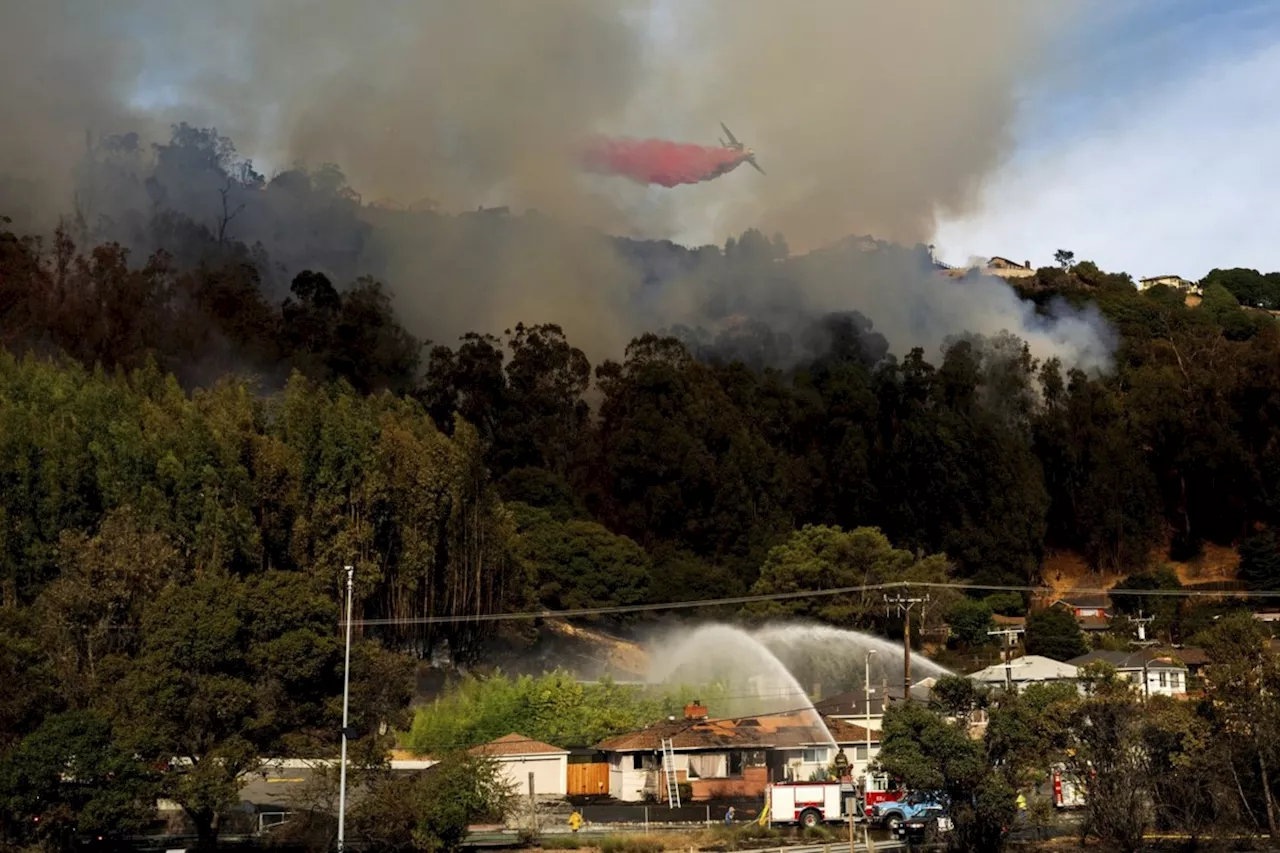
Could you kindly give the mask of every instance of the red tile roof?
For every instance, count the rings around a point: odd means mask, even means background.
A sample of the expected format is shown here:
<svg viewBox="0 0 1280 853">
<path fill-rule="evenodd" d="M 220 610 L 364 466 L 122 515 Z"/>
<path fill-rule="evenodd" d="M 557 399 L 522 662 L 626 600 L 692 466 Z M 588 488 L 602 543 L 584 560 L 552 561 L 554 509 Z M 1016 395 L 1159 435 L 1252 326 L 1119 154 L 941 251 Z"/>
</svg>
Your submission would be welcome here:
<svg viewBox="0 0 1280 853">
<path fill-rule="evenodd" d="M 807 714 L 769 715 L 721 720 L 688 720 L 660 723 L 641 730 L 606 739 L 597 746 L 602 751 L 628 752 L 660 750 L 663 739 L 670 739 L 675 750 L 728 749 L 798 748 L 829 743 L 826 735 Z M 857 744 L 866 742 L 867 734 L 865 728 L 840 720 L 823 718 L 827 729 L 837 743 Z M 878 733 L 873 731 L 870 736 L 873 742 L 879 742 Z"/>
<path fill-rule="evenodd" d="M 568 754 L 568 750 L 526 737 L 520 734 L 512 733 L 482 745 L 471 748 L 468 752 L 473 755 L 482 755 L 493 757 L 544 754 Z"/>
</svg>

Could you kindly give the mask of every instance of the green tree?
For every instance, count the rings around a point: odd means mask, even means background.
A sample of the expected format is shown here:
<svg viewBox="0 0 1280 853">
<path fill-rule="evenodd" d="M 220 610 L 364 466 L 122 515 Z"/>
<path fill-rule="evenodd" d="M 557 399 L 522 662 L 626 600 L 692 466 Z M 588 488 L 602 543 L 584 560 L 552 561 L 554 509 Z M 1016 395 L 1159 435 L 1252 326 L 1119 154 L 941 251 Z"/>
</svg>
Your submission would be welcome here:
<svg viewBox="0 0 1280 853">
<path fill-rule="evenodd" d="M 515 554 L 527 571 L 538 601 L 544 607 L 554 610 L 637 604 L 647 597 L 650 575 L 648 554 L 629 538 L 613 534 L 596 522 L 581 520 L 557 521 L 549 511 L 513 503 L 509 508 L 514 515 L 518 532 Z"/>
<path fill-rule="evenodd" d="M 947 613 L 946 619 L 950 627 L 951 635 L 956 641 L 966 647 L 976 647 L 988 644 L 992 638 L 987 633 L 993 625 L 991 608 L 985 602 L 965 597 L 960 599 L 953 604 Z"/>
<path fill-rule="evenodd" d="M 877 759 L 878 766 L 912 790 L 932 792 L 943 800 L 955 824 L 954 848 L 965 851 L 1001 851 L 1005 842 L 1005 828 L 1012 820 L 1016 811 L 1014 790 L 993 768 L 987 756 L 985 742 L 973 738 L 959 725 L 948 721 L 938 713 L 913 702 L 890 706 L 885 715 L 881 750 Z"/>
<path fill-rule="evenodd" d="M 1073 266 L 1074 260 L 1074 251 L 1060 249 L 1055 252 L 1054 259 L 1062 269 L 1069 269 Z"/>
<path fill-rule="evenodd" d="M 0 759 L 0 833 L 19 842 L 41 841 L 64 848 L 70 835 L 113 835 L 140 830 L 153 814 L 158 787 L 158 774 L 139 759 L 131 743 L 114 733 L 109 719 L 96 711 L 72 711 L 47 717 L 39 728 L 24 738 L 12 752 Z"/>
<path fill-rule="evenodd" d="M 1094 666 L 1086 675 L 1090 694 L 1077 711 L 1073 726 L 1075 737 L 1067 764 L 1069 772 L 1078 780 L 1087 780 L 1086 819 L 1081 834 L 1091 834 L 1127 853 L 1142 849 L 1145 833 L 1152 823 L 1151 754 L 1142 745 L 1143 718 L 1138 695 L 1126 681 L 1117 680 L 1113 669 L 1103 664 Z"/>
<path fill-rule="evenodd" d="M 406 778 L 386 777 L 373 781 L 369 793 L 352 812 L 353 834 L 372 846 L 382 849 L 410 849 L 427 853 L 452 853 L 460 848 L 467 835 L 469 825 L 481 821 L 500 822 L 513 806 L 513 787 L 504 778 L 498 763 L 486 757 L 457 752 L 448 754 L 425 772 Z"/>
<path fill-rule="evenodd" d="M 1026 654 L 1040 655 L 1061 661 L 1065 661 L 1087 653 L 1088 647 L 1072 613 L 1066 610 L 1055 606 L 1031 613 L 1028 617 L 1026 625 Z"/>
<path fill-rule="evenodd" d="M 894 548 L 885 535 L 875 528 L 859 528 L 849 531 L 834 527 L 807 525 L 769 551 L 751 594 L 758 595 L 862 586 L 905 581 L 942 581 L 948 578 L 949 563 L 942 554 L 919 559 L 909 551 Z M 883 617 L 884 607 L 881 593 L 876 589 L 842 595 L 813 598 L 795 598 L 750 606 L 748 612 L 760 616 L 784 615 L 811 618 L 842 625 L 868 625 Z"/>
<path fill-rule="evenodd" d="M 987 596 L 983 600 L 992 613 L 1010 617 L 1026 615 L 1027 606 L 1021 594 L 1009 592 L 1007 593 L 995 593 Z"/>
<path fill-rule="evenodd" d="M 215 843 L 222 814 L 239 800 L 240 776 L 256 766 L 259 755 L 270 748 L 288 754 L 323 744 L 331 750 L 336 728 L 332 698 L 341 693 L 341 645 L 333 630 L 338 608 L 303 574 L 272 571 L 246 581 L 224 574 L 200 575 L 165 587 L 143 611 L 143 642 L 135 659 L 121 664 L 113 704 L 114 715 L 125 735 L 146 747 L 146 753 L 163 762 L 176 761 L 162 779 L 163 793 L 183 807 L 194 823 L 202 844 Z"/>
<path fill-rule="evenodd" d="M 1271 530 L 1265 530 L 1243 538 L 1238 546 L 1240 561 L 1238 572 L 1238 577 L 1247 583 L 1251 589 L 1270 590 L 1280 588 L 1280 541 Z"/>
<path fill-rule="evenodd" d="M 1280 656 L 1271 650 L 1266 630 L 1248 612 L 1238 612 L 1221 619 L 1201 637 L 1210 661 L 1202 673 L 1212 722 L 1242 760 L 1235 762 L 1240 768 L 1252 768 L 1258 789 L 1253 801 L 1261 801 L 1257 810 L 1265 814 L 1268 831 L 1276 831 L 1278 818 L 1273 791 L 1275 775 L 1280 764 Z"/>
</svg>

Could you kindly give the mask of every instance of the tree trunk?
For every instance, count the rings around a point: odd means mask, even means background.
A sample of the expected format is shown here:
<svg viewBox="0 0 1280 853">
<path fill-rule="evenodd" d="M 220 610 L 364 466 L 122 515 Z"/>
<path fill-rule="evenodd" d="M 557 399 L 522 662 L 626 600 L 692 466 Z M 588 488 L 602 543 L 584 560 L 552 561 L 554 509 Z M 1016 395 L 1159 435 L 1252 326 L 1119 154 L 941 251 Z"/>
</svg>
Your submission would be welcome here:
<svg viewBox="0 0 1280 853">
<path fill-rule="evenodd" d="M 197 850 L 211 850 L 216 847 L 219 828 L 218 813 L 208 809 L 189 810 L 188 814 L 195 825 L 197 837 Z"/>
<path fill-rule="evenodd" d="M 1261 780 L 1265 799 L 1269 833 L 1272 839 L 1277 838 L 1277 823 L 1274 803 L 1268 776 L 1268 769 L 1261 745 L 1257 740 L 1255 735 L 1255 745 L 1257 749 Z"/>
</svg>

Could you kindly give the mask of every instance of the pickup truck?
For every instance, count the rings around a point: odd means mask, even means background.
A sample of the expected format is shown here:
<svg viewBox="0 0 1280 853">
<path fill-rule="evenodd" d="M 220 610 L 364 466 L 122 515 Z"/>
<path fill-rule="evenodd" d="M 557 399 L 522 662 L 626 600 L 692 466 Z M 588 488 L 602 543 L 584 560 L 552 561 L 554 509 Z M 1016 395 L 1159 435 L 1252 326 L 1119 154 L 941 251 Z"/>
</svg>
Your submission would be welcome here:
<svg viewBox="0 0 1280 853">
<path fill-rule="evenodd" d="M 905 821 L 922 814 L 927 810 L 934 809 L 945 812 L 944 808 L 931 794 L 923 792 L 912 792 L 902 799 L 877 803 L 872 808 L 870 819 L 873 824 L 883 825 L 896 835 L 898 827 Z"/>
</svg>

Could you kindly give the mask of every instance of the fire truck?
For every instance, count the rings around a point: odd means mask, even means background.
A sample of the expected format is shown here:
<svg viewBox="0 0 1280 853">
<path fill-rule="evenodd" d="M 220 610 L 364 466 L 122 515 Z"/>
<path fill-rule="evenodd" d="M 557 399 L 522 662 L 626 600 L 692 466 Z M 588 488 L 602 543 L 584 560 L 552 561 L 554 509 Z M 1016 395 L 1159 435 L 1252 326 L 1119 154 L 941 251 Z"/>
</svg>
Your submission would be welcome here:
<svg viewBox="0 0 1280 853">
<path fill-rule="evenodd" d="M 892 785 L 887 774 L 880 773 L 867 775 L 863 797 L 863 814 L 869 819 L 873 813 L 874 806 L 881 803 L 902 800 L 906 795 L 906 791 L 896 786 Z"/>
<path fill-rule="evenodd" d="M 1062 766 L 1058 765 L 1053 768 L 1052 776 L 1053 788 L 1053 801 L 1056 808 L 1063 809 L 1082 808 L 1085 804 L 1085 786 L 1073 774 L 1067 773 Z"/>
<path fill-rule="evenodd" d="M 787 782 L 770 784 L 766 791 L 766 806 L 769 823 L 777 825 L 798 824 L 806 828 L 813 827 L 821 823 L 832 823 L 848 821 L 850 814 L 857 814 L 857 788 L 851 782 Z"/>
</svg>

